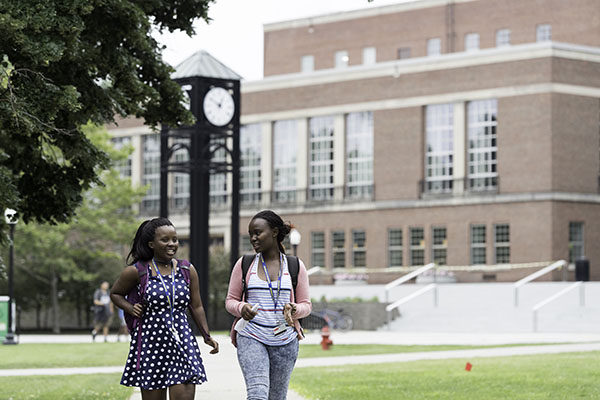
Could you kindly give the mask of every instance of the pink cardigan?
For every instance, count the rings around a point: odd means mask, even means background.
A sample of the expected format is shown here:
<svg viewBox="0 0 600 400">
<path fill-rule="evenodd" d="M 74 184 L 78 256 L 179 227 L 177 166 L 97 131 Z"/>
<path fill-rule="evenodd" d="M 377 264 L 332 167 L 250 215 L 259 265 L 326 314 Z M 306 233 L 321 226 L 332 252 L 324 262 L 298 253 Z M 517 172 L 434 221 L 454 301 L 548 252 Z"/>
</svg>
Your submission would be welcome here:
<svg viewBox="0 0 600 400">
<path fill-rule="evenodd" d="M 299 339 L 305 338 L 298 320 L 311 314 L 312 306 L 309 295 L 309 281 L 307 271 L 303 262 L 299 259 L 299 271 L 296 291 L 292 290 L 292 301 L 296 306 L 296 312 L 293 317 L 294 321 L 294 326 L 298 334 Z M 231 274 L 227 296 L 225 304 L 226 310 L 231 314 L 237 317 L 232 327 L 231 332 L 232 343 L 236 346 L 236 340 L 235 331 L 233 327 L 237 321 L 241 318 L 241 312 L 244 305 L 249 303 L 242 301 L 243 294 L 242 277 L 242 257 L 236 263 Z M 250 268 L 246 277 L 246 282 L 248 282 L 250 275 Z"/>
</svg>

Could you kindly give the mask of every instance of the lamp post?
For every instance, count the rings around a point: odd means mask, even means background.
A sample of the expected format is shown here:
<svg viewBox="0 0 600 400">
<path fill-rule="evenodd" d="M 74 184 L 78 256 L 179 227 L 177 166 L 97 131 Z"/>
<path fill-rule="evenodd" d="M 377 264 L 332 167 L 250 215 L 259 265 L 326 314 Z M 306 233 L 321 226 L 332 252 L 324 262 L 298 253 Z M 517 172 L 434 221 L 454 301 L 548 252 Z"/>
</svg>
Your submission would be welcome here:
<svg viewBox="0 0 600 400">
<path fill-rule="evenodd" d="M 301 241 L 301 235 L 300 233 L 297 229 L 293 228 L 290 232 L 290 244 L 292 245 L 293 249 L 293 255 L 297 257 L 297 248 Z"/>
<path fill-rule="evenodd" d="M 8 315 L 7 334 L 3 344 L 6 345 L 12 345 L 17 344 L 14 338 L 13 324 L 12 305 L 14 295 L 13 292 L 13 277 L 14 255 L 14 230 L 18 220 L 17 212 L 12 209 L 6 209 L 4 213 L 6 223 L 10 226 L 9 235 L 10 242 L 9 253 L 9 263 L 8 286 Z"/>
</svg>

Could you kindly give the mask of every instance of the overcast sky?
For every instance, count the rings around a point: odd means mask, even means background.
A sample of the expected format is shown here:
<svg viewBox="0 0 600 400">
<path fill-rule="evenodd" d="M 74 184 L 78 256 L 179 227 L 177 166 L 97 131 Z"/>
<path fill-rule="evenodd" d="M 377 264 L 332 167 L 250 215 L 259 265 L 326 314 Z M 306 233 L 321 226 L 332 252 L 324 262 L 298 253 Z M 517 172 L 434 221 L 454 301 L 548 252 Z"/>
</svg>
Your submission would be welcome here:
<svg viewBox="0 0 600 400">
<path fill-rule="evenodd" d="M 166 34 L 157 39 L 167 47 L 163 53 L 164 60 L 175 66 L 195 52 L 204 49 L 239 74 L 246 80 L 257 80 L 263 78 L 263 24 L 344 11 L 377 7 L 385 5 L 401 3 L 414 0 L 375 0 L 369 3 L 368 0 L 217 0 L 210 8 L 209 15 L 213 20 L 210 24 L 200 21 L 195 22 L 196 35 L 191 38 L 182 33 Z"/>
</svg>

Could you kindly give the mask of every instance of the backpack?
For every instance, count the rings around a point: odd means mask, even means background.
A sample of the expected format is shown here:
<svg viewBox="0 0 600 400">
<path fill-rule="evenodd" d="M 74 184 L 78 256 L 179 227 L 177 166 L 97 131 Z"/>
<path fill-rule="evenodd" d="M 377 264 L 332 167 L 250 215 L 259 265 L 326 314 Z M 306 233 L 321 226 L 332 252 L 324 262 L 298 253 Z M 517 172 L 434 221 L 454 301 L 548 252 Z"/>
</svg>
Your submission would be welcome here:
<svg viewBox="0 0 600 400">
<path fill-rule="evenodd" d="M 128 302 L 132 304 L 141 303 L 145 302 L 145 294 L 148 284 L 148 275 L 149 263 L 137 262 L 134 265 L 138 271 L 139 281 L 139 285 L 133 288 L 125 297 Z M 189 286 L 190 280 L 190 263 L 186 260 L 177 260 L 177 264 L 181 271 L 186 284 Z M 140 319 L 128 313 L 124 313 L 126 323 L 129 333 L 132 334 L 135 330 L 139 323 L 141 323 Z"/>
<path fill-rule="evenodd" d="M 298 257 L 294 256 L 290 256 L 286 255 L 287 262 L 288 266 L 288 269 L 292 282 L 293 289 L 295 297 L 295 294 L 298 281 L 299 267 L 299 261 Z M 247 298 L 247 292 L 246 277 L 249 269 L 255 257 L 255 255 L 248 254 L 243 256 L 242 263 L 242 274 L 243 300 Z"/>
<path fill-rule="evenodd" d="M 134 265 L 138 271 L 139 281 L 139 285 L 134 286 L 125 298 L 130 304 L 145 303 L 145 295 L 148 284 L 148 277 L 149 263 L 136 262 Z M 128 313 L 124 313 L 125 319 L 129 333 L 133 334 L 138 326 L 140 326 L 138 330 L 137 345 L 137 355 L 136 370 L 140 370 L 141 354 L 141 332 L 142 334 L 141 326 L 143 314 L 141 319 Z M 188 287 L 190 283 L 190 263 L 186 260 L 177 260 L 177 264 Z"/>
</svg>

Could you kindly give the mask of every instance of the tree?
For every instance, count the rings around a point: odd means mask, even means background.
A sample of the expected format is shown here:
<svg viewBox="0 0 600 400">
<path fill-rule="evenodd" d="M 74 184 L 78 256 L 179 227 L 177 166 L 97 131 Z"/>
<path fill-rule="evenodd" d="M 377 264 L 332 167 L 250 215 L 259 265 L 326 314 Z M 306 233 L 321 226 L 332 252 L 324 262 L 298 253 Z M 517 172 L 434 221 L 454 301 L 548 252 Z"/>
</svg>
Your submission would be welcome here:
<svg viewBox="0 0 600 400">
<path fill-rule="evenodd" d="M 16 256 L 15 261 L 17 281 L 16 290 L 17 303 L 23 306 L 35 307 L 39 311 L 44 304 L 50 305 L 53 332 L 60 333 L 60 303 L 68 301 L 75 305 L 81 318 L 82 312 L 86 311 L 91 303 L 91 293 L 101 280 L 114 281 L 125 264 L 124 249 L 133 237 L 139 224 L 133 206 L 139 204 L 147 188 L 132 187 L 130 179 L 121 177 L 115 168 L 96 172 L 102 184 L 97 184 L 83 194 L 83 203 L 76 211 L 76 215 L 69 223 L 45 224 L 34 223 L 20 224 L 15 239 Z M 82 129 L 90 143 L 106 154 L 114 163 L 125 159 L 133 149 L 115 150 L 110 143 L 110 137 L 105 129 L 87 125 Z"/>
<path fill-rule="evenodd" d="M 161 47 L 151 35 L 152 30 L 181 30 L 193 35 L 193 22 L 197 17 L 209 21 L 207 13 L 211 0 L 20 0 L 0 2 L 0 210 L 8 207 L 18 209 L 22 220 L 55 223 L 67 222 L 83 200 L 82 193 L 99 182 L 97 171 L 109 166 L 108 156 L 92 144 L 81 128 L 89 122 L 100 125 L 113 121 L 115 115 L 140 117 L 152 126 L 163 123 L 173 126 L 191 122 L 193 117 L 181 104 L 182 94 L 179 85 L 169 79 L 173 69 L 161 60 Z M 1 219 L 0 230 L 7 228 Z"/>
</svg>

